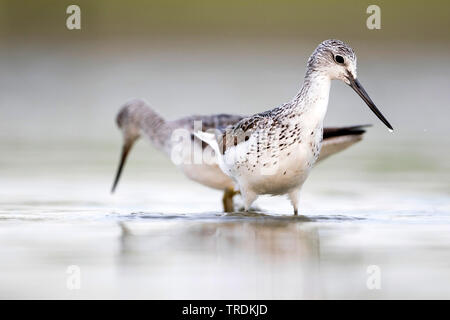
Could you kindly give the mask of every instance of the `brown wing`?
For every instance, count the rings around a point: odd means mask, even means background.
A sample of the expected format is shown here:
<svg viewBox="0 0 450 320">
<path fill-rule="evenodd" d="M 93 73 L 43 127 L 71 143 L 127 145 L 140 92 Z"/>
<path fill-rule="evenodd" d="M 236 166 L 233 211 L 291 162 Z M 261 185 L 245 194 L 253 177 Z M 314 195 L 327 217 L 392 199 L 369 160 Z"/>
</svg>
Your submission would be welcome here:
<svg viewBox="0 0 450 320">
<path fill-rule="evenodd" d="M 213 115 L 194 115 L 185 117 L 172 122 L 175 127 L 180 127 L 185 128 L 193 132 L 194 128 L 194 122 L 201 121 L 202 127 L 202 132 L 211 129 L 217 129 L 222 130 L 228 126 L 233 125 L 239 122 L 244 117 L 240 115 L 226 114 L 215 114 Z"/>
</svg>

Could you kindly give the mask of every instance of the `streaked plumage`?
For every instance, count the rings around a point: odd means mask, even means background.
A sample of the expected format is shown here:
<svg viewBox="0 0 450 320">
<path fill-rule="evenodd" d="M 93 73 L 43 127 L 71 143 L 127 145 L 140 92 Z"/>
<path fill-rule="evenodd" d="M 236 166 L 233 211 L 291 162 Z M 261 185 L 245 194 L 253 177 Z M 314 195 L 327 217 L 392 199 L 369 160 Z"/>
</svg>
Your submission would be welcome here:
<svg viewBox="0 0 450 320">
<path fill-rule="evenodd" d="M 220 133 L 195 132 L 195 134 L 213 148 L 216 154 L 219 166 L 225 174 L 232 178 L 238 187 L 244 200 L 246 211 L 259 195 L 282 195 L 287 194 L 294 208 L 294 214 L 298 213 L 298 194 L 311 169 L 317 160 L 322 146 L 323 136 L 323 121 L 327 110 L 331 80 L 337 79 L 343 81 L 352 87 L 361 97 L 378 117 L 392 130 L 392 127 L 376 107 L 356 78 L 356 56 L 351 48 L 340 40 L 326 40 L 317 47 L 309 58 L 303 85 L 299 92 L 291 101 L 273 109 L 244 118 L 234 125 L 228 127 Z"/>
<path fill-rule="evenodd" d="M 219 114 L 206 116 L 202 115 L 194 115 L 171 121 L 166 120 L 155 112 L 143 99 L 133 99 L 124 104 L 117 115 L 116 121 L 123 134 L 124 142 L 121 162 L 114 182 L 113 191 L 117 183 L 127 155 L 133 144 L 139 137 L 144 136 L 155 147 L 170 157 L 173 144 L 171 137 L 175 129 L 182 128 L 188 130 L 193 140 L 194 126 L 194 121 L 201 121 L 203 130 L 224 128 L 237 123 L 245 117 L 239 115 Z M 178 166 L 189 179 L 215 189 L 224 190 L 223 203 L 224 211 L 233 211 L 233 197 L 236 193 L 233 180 L 222 172 L 217 164 L 193 164 L 183 163 Z M 363 126 L 348 127 L 324 129 L 324 142 L 319 161 L 344 149 L 361 140 L 364 131 Z M 202 143 L 198 138 L 192 141 L 198 145 Z M 210 148 L 207 144 L 203 143 L 201 148 Z"/>
</svg>

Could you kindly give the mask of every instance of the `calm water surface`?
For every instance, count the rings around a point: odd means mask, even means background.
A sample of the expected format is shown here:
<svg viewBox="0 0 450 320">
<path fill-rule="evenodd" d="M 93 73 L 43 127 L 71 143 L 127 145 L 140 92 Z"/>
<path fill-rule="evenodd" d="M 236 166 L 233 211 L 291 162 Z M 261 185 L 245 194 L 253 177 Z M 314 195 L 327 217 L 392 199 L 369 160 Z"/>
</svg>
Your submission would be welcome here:
<svg viewBox="0 0 450 320">
<path fill-rule="evenodd" d="M 333 85 L 327 124 L 376 123 L 361 143 L 317 166 L 301 191 L 301 217 L 293 217 L 289 203 L 284 197 L 261 197 L 255 204 L 254 213 L 221 214 L 221 193 L 190 182 L 160 154 L 142 141 L 135 147 L 115 196 L 109 194 L 120 146 L 120 136 L 114 126 L 113 117 L 121 103 L 131 96 L 145 97 L 164 115 L 172 118 L 192 113 L 210 113 L 222 111 L 254 113 L 275 105 L 292 96 L 298 88 L 308 51 L 285 50 L 225 51 L 223 47 L 200 52 L 192 48 L 183 50 L 146 50 L 146 54 L 129 52 L 127 61 L 120 50 L 107 56 L 102 50 L 83 51 L 34 49 L 32 58 L 22 47 L 12 56 L 1 53 L 0 182 L 0 298 L 224 298 L 228 299 L 375 298 L 450 298 L 450 183 L 448 111 L 450 66 L 446 55 L 435 58 L 436 65 L 415 65 L 413 60 L 372 56 L 362 48 L 360 76 L 369 93 L 398 130 L 392 135 L 384 129 L 351 90 L 340 84 Z M 77 265 L 81 271 L 81 290 L 68 290 L 67 267 Z M 380 269 L 381 289 L 369 290 L 367 269 L 374 265 Z"/>
<path fill-rule="evenodd" d="M 220 212 L 220 193 L 190 182 L 142 142 L 131 161 L 116 195 L 108 194 L 116 161 L 103 165 L 103 156 L 115 154 L 116 149 L 99 145 L 95 147 L 51 146 L 42 162 L 33 158 L 34 153 L 42 160 L 41 146 L 23 158 L 30 166 L 14 162 L 2 171 L 0 214 L 0 298 L 267 298 L 271 299 L 332 298 L 450 298 L 450 208 L 447 189 L 448 171 L 391 173 L 370 168 L 370 148 L 361 145 L 319 165 L 305 185 L 302 195 L 302 216 L 293 218 L 289 202 L 283 197 L 263 197 L 256 202 L 255 212 L 226 214 Z M 67 267 L 74 264 L 81 268 L 81 290 L 68 290 L 66 284 L 68 278 Z M 381 290 L 369 290 L 366 285 L 369 275 L 366 268 L 377 265 L 381 271 Z M 83 157 L 94 148 L 99 156 L 88 166 Z M 417 186 L 410 182 L 427 176 L 428 180 Z M 140 163 L 138 157 L 149 161 Z"/>
</svg>

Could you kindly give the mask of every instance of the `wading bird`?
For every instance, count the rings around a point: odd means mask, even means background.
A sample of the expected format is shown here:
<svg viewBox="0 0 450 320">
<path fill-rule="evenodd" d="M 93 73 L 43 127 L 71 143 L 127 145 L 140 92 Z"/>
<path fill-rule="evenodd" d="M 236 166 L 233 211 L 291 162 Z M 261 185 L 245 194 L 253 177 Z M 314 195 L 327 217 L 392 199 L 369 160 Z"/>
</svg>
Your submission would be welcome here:
<svg viewBox="0 0 450 320">
<path fill-rule="evenodd" d="M 357 79 L 356 69 L 357 67 L 356 56 L 352 48 L 341 41 L 332 39 L 321 42 L 309 58 L 302 88 L 291 101 L 271 110 L 241 119 L 238 123 L 228 127 L 219 134 L 199 131 L 194 134 L 214 149 L 219 166 L 225 174 L 232 178 L 239 190 L 244 201 L 245 210 L 248 210 L 259 195 L 288 195 L 294 210 L 294 214 L 298 215 L 298 198 L 299 192 L 311 169 L 319 157 L 323 140 L 323 121 L 327 110 L 331 80 L 340 80 L 352 87 L 382 122 L 392 131 L 393 128 L 377 108 Z"/>
<path fill-rule="evenodd" d="M 193 144 L 197 144 L 201 148 L 210 148 L 207 144 L 203 143 L 198 139 L 194 139 L 194 122 L 201 121 L 203 130 L 224 128 L 237 123 L 245 117 L 239 115 L 221 114 L 206 116 L 191 116 L 172 121 L 168 121 L 156 113 L 143 99 L 133 99 L 124 104 L 117 115 L 116 122 L 123 135 L 123 145 L 119 164 L 112 188 L 113 193 L 117 185 L 129 152 L 136 141 L 142 136 L 148 139 L 152 145 L 170 157 L 173 144 L 171 137 L 174 131 L 178 129 L 184 129 L 188 131 Z M 224 212 L 230 212 L 234 211 L 233 198 L 240 191 L 235 191 L 233 180 L 222 172 L 216 163 L 210 164 L 204 162 L 198 165 L 188 161 L 177 165 L 184 174 L 190 179 L 212 188 L 224 191 L 222 200 Z M 362 139 L 365 125 L 348 127 L 325 128 L 323 145 L 319 160 L 323 160 L 329 156 L 345 149 Z M 189 147 L 188 153 L 193 150 Z"/>
</svg>

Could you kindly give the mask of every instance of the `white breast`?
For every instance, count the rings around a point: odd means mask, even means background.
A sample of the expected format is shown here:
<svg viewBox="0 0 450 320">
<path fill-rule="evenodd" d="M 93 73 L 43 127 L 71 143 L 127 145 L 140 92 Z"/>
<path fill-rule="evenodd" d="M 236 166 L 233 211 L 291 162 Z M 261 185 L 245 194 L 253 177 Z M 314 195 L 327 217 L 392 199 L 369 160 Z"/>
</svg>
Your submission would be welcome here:
<svg viewBox="0 0 450 320">
<path fill-rule="evenodd" d="M 285 124 L 289 124 L 289 128 L 294 128 L 297 124 L 300 129 L 299 133 L 293 132 L 297 135 L 291 138 L 290 134 L 284 134 L 290 138 L 278 141 L 278 147 L 271 147 L 268 151 L 260 145 L 260 152 L 256 152 L 255 147 L 258 141 L 258 134 L 252 135 L 249 140 L 228 149 L 223 157 L 225 172 L 240 185 L 253 191 L 257 194 L 270 194 L 275 195 L 288 193 L 301 187 L 318 157 L 321 145 L 323 128 L 323 120 L 327 110 L 329 89 L 329 80 L 310 88 L 310 95 L 303 98 L 302 105 L 298 106 L 297 116 L 285 118 Z"/>
</svg>

